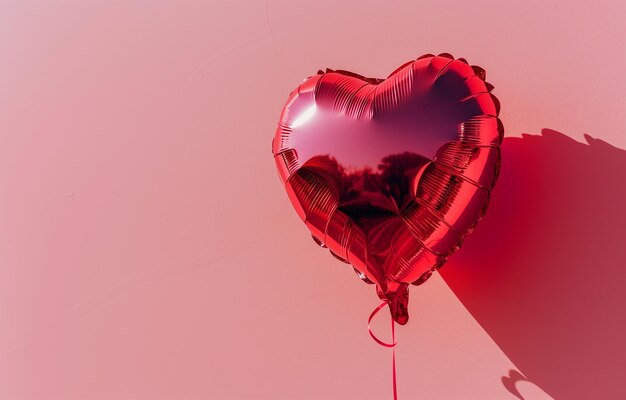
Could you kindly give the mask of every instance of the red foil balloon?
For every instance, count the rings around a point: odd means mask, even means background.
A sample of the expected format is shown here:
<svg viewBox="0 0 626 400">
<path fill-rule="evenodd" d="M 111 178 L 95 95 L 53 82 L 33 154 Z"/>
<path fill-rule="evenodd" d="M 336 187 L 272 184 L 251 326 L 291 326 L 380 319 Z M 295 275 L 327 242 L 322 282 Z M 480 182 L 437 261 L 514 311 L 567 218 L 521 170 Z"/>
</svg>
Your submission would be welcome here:
<svg viewBox="0 0 626 400">
<path fill-rule="evenodd" d="M 283 110 L 271 147 L 279 173 L 294 207 L 318 243 L 328 248 L 335 257 L 352 265 L 362 281 L 376 284 L 378 296 L 388 303 L 394 320 L 403 325 L 408 321 L 408 284 L 421 284 L 454 253 L 484 214 L 499 171 L 503 126 L 498 118 L 499 102 L 490 92 L 494 87 L 485 81 L 485 70 L 448 54 L 426 55 L 402 65 L 386 79 L 367 78 L 350 72 L 327 70 L 307 79 L 291 93 Z"/>
</svg>

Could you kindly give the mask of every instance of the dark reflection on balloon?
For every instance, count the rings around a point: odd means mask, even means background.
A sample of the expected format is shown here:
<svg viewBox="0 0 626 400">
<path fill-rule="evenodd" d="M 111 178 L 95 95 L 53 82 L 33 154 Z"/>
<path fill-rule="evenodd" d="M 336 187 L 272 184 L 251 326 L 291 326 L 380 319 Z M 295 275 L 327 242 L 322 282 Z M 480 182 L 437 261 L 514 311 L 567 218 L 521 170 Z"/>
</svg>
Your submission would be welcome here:
<svg viewBox="0 0 626 400">
<path fill-rule="evenodd" d="M 290 96 L 284 108 L 272 147 L 278 169 L 292 203 L 318 243 L 325 245 L 336 258 L 352 264 L 363 281 L 376 283 L 378 296 L 388 303 L 394 319 L 402 325 L 407 322 L 408 284 L 422 284 L 459 246 L 485 212 L 499 168 L 503 128 L 498 118 L 499 104 L 490 92 L 493 87 L 484 82 L 485 74 L 482 68 L 469 66 L 464 60 L 455 60 L 446 53 L 439 56 L 427 56 L 405 64 L 384 80 L 364 77 L 349 72 L 328 70 L 306 80 Z"/>
</svg>

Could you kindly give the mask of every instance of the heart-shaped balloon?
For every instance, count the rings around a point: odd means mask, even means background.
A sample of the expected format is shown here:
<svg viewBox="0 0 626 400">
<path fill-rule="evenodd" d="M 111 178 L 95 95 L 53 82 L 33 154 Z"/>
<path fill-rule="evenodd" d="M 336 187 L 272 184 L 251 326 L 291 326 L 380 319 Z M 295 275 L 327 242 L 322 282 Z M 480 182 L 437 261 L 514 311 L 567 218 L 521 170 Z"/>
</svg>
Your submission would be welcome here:
<svg viewBox="0 0 626 400">
<path fill-rule="evenodd" d="M 363 281 L 376 284 L 378 296 L 388 303 L 394 320 L 400 324 L 407 323 L 408 284 L 421 284 L 456 251 L 484 214 L 498 174 L 503 127 L 499 119 L 499 102 L 490 92 L 494 87 L 485 82 L 485 70 L 448 54 L 426 55 L 402 65 L 386 79 L 371 79 L 350 72 L 325 70 L 307 79 L 291 93 L 283 109 L 272 147 L 278 171 L 294 207 L 319 244 L 328 248 L 335 257 L 352 265 Z"/>
</svg>

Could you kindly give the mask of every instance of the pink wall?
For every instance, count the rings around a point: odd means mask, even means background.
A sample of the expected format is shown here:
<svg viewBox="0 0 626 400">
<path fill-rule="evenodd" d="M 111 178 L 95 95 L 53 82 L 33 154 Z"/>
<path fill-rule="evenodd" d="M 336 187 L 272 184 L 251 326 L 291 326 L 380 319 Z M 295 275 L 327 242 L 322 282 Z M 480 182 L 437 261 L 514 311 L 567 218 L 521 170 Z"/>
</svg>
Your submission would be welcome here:
<svg viewBox="0 0 626 400">
<path fill-rule="evenodd" d="M 514 399 L 517 388 L 525 398 L 573 398 L 565 380 L 581 378 L 574 372 L 559 372 L 563 364 L 571 365 L 571 348 L 564 345 L 554 354 L 541 343 L 562 335 L 584 350 L 576 365 L 596 365 L 606 373 L 587 383 L 584 393 L 616 394 L 612 371 L 624 348 L 608 329 L 626 334 L 611 311 L 625 308 L 626 299 L 614 282 L 624 281 L 616 262 L 626 256 L 618 245 L 606 247 L 619 233 L 624 211 L 604 206 L 611 199 L 587 194 L 584 202 L 570 200 L 591 187 L 624 203 L 624 192 L 610 186 L 624 178 L 624 151 L 576 144 L 586 134 L 626 149 L 625 23 L 623 1 L 533 1 L 529 2 L 475 1 L 302 2 L 286 1 L 1 1 L 0 6 L 0 335 L 0 399 L 382 399 L 391 397 L 390 352 L 373 343 L 366 331 L 366 317 L 378 302 L 372 288 L 361 283 L 350 269 L 316 247 L 286 199 L 275 171 L 269 146 L 283 102 L 296 85 L 319 68 L 347 69 L 368 76 L 385 76 L 403 62 L 427 52 L 449 52 L 484 67 L 499 97 L 508 138 L 552 128 L 567 135 L 538 149 L 519 139 L 505 139 L 502 189 L 494 191 L 493 211 L 449 265 L 449 273 L 411 291 L 410 324 L 398 329 L 398 380 L 400 399 Z M 458 278 L 484 264 L 518 271 L 538 265 L 551 269 L 551 260 L 570 260 L 572 276 L 604 274 L 614 279 L 594 279 L 589 302 L 577 299 L 572 284 L 584 291 L 585 281 L 555 278 L 568 272 L 562 265 L 544 281 L 534 274 L 520 283 L 506 274 L 482 291 Z M 527 154 L 541 154 L 548 170 L 561 159 L 583 174 L 574 154 L 594 165 L 604 189 L 592 175 L 578 181 L 564 166 L 545 176 L 535 168 L 520 172 L 520 162 L 535 162 Z M 533 319 L 532 309 L 543 304 L 523 302 L 539 292 L 553 313 L 590 304 L 609 311 L 597 314 L 571 312 L 562 324 L 549 324 L 550 312 Z M 513 201 L 504 188 L 514 188 L 518 178 L 550 195 L 550 207 Z M 528 229 L 513 253 L 487 246 L 485 238 L 498 237 L 506 250 L 518 229 Z M 574 240 L 568 248 L 561 234 L 565 228 L 570 236 L 579 228 L 597 246 L 591 249 Z M 598 348 L 569 333 L 582 326 L 598 332 Z M 548 210 L 555 210 L 564 225 L 544 225 Z M 511 387 L 517 370 L 538 386 L 523 382 Z M 513 219 L 508 200 L 530 219 Z M 561 293 L 573 300 L 555 307 L 553 301 Z M 595 219 L 592 215 L 610 210 L 615 218 Z M 374 325 L 385 337 L 387 317 Z M 508 321 L 515 321 L 518 331 L 507 332 Z M 508 313 L 489 304 L 502 304 L 514 311 Z M 483 268 L 471 276 L 490 278 Z"/>
</svg>

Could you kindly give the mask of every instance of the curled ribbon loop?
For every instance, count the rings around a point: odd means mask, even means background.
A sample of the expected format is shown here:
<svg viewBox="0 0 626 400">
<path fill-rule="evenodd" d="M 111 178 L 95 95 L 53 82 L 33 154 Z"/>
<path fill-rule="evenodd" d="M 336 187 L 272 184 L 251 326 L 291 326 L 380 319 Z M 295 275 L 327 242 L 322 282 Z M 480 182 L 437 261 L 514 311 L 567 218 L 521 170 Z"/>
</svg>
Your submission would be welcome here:
<svg viewBox="0 0 626 400">
<path fill-rule="evenodd" d="M 398 399 L 397 395 L 396 372 L 396 366 L 395 347 L 397 343 L 395 337 L 395 323 L 391 315 L 391 321 L 392 343 L 388 343 L 384 342 L 376 337 L 371 329 L 370 324 L 373 318 L 388 302 L 382 302 L 377 308 L 373 310 L 368 319 L 368 330 L 371 337 L 379 344 L 386 347 L 392 348 L 392 373 L 393 395 L 394 400 Z"/>
<path fill-rule="evenodd" d="M 382 302 L 370 315 L 368 319 L 368 330 L 371 337 L 379 344 L 386 347 L 392 347 L 396 346 L 395 338 L 392 339 L 394 343 L 388 343 L 384 342 L 376 337 L 371 328 L 370 324 L 373 318 L 383 307 L 387 305 L 387 303 L 386 302 Z M 393 322 L 392 324 L 392 334 L 393 332 Z"/>
</svg>

